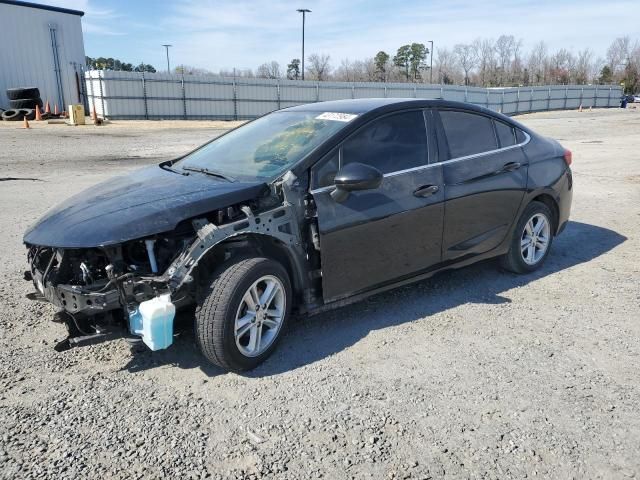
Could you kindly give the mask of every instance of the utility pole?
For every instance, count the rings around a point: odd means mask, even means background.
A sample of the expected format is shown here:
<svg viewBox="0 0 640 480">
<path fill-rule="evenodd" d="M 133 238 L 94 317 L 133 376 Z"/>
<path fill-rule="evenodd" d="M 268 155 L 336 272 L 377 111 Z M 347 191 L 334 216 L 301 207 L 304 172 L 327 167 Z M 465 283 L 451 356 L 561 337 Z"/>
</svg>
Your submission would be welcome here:
<svg viewBox="0 0 640 480">
<path fill-rule="evenodd" d="M 164 44 L 161 46 L 165 47 L 166 51 L 167 67 L 167 72 L 168 74 L 172 73 L 170 71 L 169 52 L 169 47 L 173 47 L 172 46 L 171 44 Z"/>
<path fill-rule="evenodd" d="M 302 13 L 302 60 L 301 58 L 302 66 L 301 64 L 302 72 L 302 80 L 304 80 L 305 71 L 304 67 L 305 53 L 304 54 L 305 46 L 305 23 L 306 13 L 311 13 L 311 10 L 307 9 L 297 9 L 297 13 L 298 12 Z"/>
<path fill-rule="evenodd" d="M 433 41 L 431 40 L 427 42 L 430 43 L 430 84 L 434 83 L 433 82 L 433 77 L 432 73 L 433 69 Z"/>
</svg>

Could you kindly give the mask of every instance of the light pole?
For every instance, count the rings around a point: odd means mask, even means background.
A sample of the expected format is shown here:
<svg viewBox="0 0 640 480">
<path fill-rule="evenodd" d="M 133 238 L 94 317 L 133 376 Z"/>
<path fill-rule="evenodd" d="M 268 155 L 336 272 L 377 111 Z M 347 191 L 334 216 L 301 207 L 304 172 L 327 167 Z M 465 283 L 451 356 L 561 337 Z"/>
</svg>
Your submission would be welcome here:
<svg viewBox="0 0 640 480">
<path fill-rule="evenodd" d="M 172 46 L 171 44 L 164 44 L 161 46 L 165 47 L 166 51 L 167 67 L 167 73 L 170 74 L 170 70 L 169 53 L 169 47 L 173 47 Z"/>
<path fill-rule="evenodd" d="M 301 58 L 302 63 L 301 68 L 302 66 L 302 80 L 304 80 L 304 58 L 305 30 L 305 23 L 306 13 L 311 13 L 311 10 L 307 9 L 297 9 L 297 13 L 298 12 L 302 13 L 302 60 Z"/>
<path fill-rule="evenodd" d="M 433 82 L 433 77 L 432 73 L 433 67 L 433 41 L 431 40 L 427 42 L 430 43 L 431 48 L 430 49 L 430 84 L 434 83 Z"/>
</svg>

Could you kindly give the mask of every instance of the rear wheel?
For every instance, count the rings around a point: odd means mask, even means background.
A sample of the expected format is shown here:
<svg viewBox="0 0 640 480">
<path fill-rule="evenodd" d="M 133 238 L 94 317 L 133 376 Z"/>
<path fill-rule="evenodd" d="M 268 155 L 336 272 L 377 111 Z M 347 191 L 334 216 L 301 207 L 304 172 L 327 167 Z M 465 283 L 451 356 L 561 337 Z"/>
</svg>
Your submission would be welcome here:
<svg viewBox="0 0 640 480">
<path fill-rule="evenodd" d="M 538 269 L 544 262 L 549 252 L 553 239 L 553 214 L 547 206 L 541 202 L 533 201 L 525 209 L 517 224 L 508 253 L 501 257 L 501 266 L 507 270 L 517 273 L 527 273 Z"/>
<path fill-rule="evenodd" d="M 291 286 L 286 270 L 278 263 L 268 258 L 251 258 L 238 260 L 214 274 L 207 289 L 200 294 L 196 313 L 195 329 L 197 341 L 204 356 L 213 363 L 225 369 L 236 371 L 252 369 L 264 361 L 274 350 L 285 329 L 291 307 Z"/>
</svg>

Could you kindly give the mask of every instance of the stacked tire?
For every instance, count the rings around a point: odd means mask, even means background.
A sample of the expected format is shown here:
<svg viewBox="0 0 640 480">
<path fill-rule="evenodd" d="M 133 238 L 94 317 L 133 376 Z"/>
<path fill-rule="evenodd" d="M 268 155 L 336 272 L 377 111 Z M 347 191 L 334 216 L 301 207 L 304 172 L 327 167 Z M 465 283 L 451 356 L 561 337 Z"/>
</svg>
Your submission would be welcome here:
<svg viewBox="0 0 640 480">
<path fill-rule="evenodd" d="M 35 107 L 42 108 L 43 104 L 40 94 L 39 89 L 35 87 L 24 87 L 20 88 L 12 88 L 5 90 L 9 101 L 9 109 L 2 112 L 1 116 L 4 121 L 20 121 L 24 119 L 31 120 L 35 119 Z"/>
</svg>

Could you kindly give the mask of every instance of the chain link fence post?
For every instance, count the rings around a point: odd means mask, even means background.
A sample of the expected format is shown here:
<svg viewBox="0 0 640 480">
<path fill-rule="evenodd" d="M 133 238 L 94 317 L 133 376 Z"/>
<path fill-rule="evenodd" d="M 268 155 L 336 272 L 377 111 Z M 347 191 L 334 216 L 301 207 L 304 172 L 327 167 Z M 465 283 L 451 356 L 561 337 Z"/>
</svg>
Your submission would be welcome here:
<svg viewBox="0 0 640 480">
<path fill-rule="evenodd" d="M 93 80 L 93 74 L 92 76 L 93 71 L 89 70 L 89 84 L 91 101 L 91 105 L 90 116 L 92 112 L 95 112 L 97 116 L 95 101 L 95 98 Z"/>
<path fill-rule="evenodd" d="M 532 86 L 530 94 L 529 108 L 529 112 L 532 112 L 533 110 L 533 103 L 534 89 Z"/>
<path fill-rule="evenodd" d="M 183 119 L 187 121 L 187 116 L 186 95 L 185 83 L 184 74 L 184 67 L 182 68 L 181 79 L 181 89 L 182 97 L 183 115 Z"/>
<path fill-rule="evenodd" d="M 147 120 L 149 119 L 148 108 L 148 104 L 146 86 L 145 72 L 143 71 L 141 72 L 142 86 L 143 93 L 144 113 L 145 119 Z"/>
<path fill-rule="evenodd" d="M 277 104 L 277 108 L 278 110 L 281 109 L 281 96 L 280 79 L 277 79 L 276 86 Z"/>
<path fill-rule="evenodd" d="M 235 69 L 234 71 L 234 75 L 232 83 L 233 97 L 234 119 L 234 120 L 238 121 L 238 105 L 237 90 L 237 86 L 235 74 Z"/>
<path fill-rule="evenodd" d="M 101 101 L 102 115 L 104 119 L 108 119 L 106 114 L 103 87 L 104 71 L 102 70 L 98 72 L 99 84 L 99 90 Z"/>
</svg>

